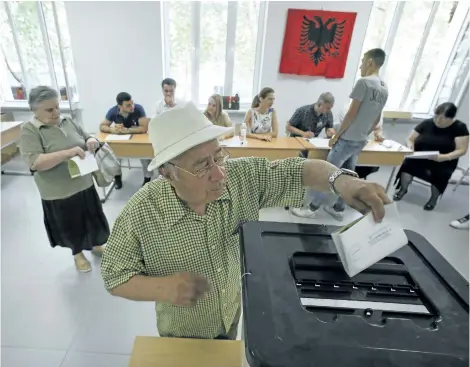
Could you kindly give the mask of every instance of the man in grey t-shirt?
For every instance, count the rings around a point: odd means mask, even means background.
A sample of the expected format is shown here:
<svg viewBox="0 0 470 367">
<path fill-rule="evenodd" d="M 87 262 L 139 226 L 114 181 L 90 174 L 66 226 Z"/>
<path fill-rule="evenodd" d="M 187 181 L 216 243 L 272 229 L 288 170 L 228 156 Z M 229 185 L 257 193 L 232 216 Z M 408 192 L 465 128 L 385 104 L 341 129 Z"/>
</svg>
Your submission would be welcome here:
<svg viewBox="0 0 470 367">
<path fill-rule="evenodd" d="M 327 161 L 338 167 L 354 170 L 360 153 L 366 144 L 368 137 L 380 121 L 382 112 L 388 98 L 388 89 L 385 83 L 379 76 L 379 71 L 385 60 L 385 52 L 380 48 L 370 50 L 364 54 L 360 67 L 361 77 L 356 83 L 350 96 L 352 101 L 338 131 L 330 141 L 331 149 L 328 156 Z M 307 191 L 303 208 L 297 208 L 290 210 L 295 216 L 314 218 L 322 205 L 326 212 L 338 220 L 342 220 L 345 207 L 344 202 L 340 197 L 332 206 L 324 203 L 330 201 L 335 196 L 319 193 L 307 188 Z"/>
</svg>

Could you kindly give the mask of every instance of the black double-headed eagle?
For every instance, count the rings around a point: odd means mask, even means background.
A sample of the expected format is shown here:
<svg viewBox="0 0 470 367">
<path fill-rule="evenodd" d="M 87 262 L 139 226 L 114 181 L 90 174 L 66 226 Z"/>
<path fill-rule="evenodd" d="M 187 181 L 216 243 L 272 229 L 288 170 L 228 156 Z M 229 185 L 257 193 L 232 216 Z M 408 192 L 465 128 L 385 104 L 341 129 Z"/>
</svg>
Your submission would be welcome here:
<svg viewBox="0 0 470 367">
<path fill-rule="evenodd" d="M 308 19 L 304 14 L 303 18 L 301 34 L 300 38 L 299 51 L 303 53 L 307 53 L 315 65 L 317 65 L 324 60 L 326 55 L 337 56 L 340 46 L 344 31 L 344 27 L 346 20 L 338 23 L 335 18 L 328 18 L 325 23 L 320 16 L 315 16 L 311 19 Z"/>
</svg>

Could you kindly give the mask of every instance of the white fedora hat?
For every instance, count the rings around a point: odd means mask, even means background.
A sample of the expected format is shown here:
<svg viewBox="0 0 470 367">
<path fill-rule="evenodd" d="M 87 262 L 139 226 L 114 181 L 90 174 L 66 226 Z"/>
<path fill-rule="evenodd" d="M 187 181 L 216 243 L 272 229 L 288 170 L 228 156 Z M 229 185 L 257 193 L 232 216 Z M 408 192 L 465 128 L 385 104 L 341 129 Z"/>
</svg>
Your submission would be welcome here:
<svg viewBox="0 0 470 367">
<path fill-rule="evenodd" d="M 215 125 L 197 108 L 193 102 L 187 102 L 183 105 L 177 106 L 166 111 L 152 118 L 149 124 L 148 134 L 153 146 L 154 152 L 154 157 L 147 170 L 155 170 L 165 163 L 169 161 L 190 149 L 198 145 L 215 139 L 231 131 L 232 127 L 222 127 Z"/>
</svg>

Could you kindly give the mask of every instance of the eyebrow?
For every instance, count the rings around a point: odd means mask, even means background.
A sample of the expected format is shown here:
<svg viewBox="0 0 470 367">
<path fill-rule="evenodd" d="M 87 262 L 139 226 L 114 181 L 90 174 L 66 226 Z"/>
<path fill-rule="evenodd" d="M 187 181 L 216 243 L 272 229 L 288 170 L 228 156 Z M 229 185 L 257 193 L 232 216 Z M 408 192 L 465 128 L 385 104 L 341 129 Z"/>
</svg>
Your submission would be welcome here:
<svg viewBox="0 0 470 367">
<path fill-rule="evenodd" d="M 195 162 L 194 162 L 193 166 L 196 166 L 205 162 L 211 157 L 209 156 L 202 158 L 198 160 Z M 222 151 L 222 147 L 218 147 L 220 148 L 214 153 L 214 157 L 215 156 Z"/>
</svg>

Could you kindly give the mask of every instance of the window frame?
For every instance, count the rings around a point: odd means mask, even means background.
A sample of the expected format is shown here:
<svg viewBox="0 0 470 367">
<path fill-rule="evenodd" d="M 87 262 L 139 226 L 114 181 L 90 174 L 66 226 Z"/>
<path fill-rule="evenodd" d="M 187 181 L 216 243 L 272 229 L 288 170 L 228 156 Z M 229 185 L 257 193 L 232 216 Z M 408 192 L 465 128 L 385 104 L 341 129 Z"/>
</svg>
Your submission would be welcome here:
<svg viewBox="0 0 470 367">
<path fill-rule="evenodd" d="M 469 20 L 470 8 L 467 4 L 465 11 L 455 11 L 453 21 L 450 25 L 447 37 L 451 42 L 445 42 L 445 51 L 440 53 L 438 61 L 436 62 L 437 70 L 433 70 L 429 82 L 429 93 L 433 95 L 432 101 L 427 111 L 409 111 L 415 116 L 432 115 L 435 104 L 441 92 L 446 77 L 448 73 L 457 50 L 461 39 Z M 437 13 L 442 1 L 434 1 L 430 12 L 416 53 L 406 83 L 405 92 L 402 97 L 398 108 L 391 108 L 386 110 L 395 111 L 404 111 L 410 96 L 411 91 L 411 87 L 416 76 L 417 71 Z M 383 48 L 387 56 L 385 62 L 380 71 L 381 76 L 385 75 L 390 57 L 389 57 L 393 50 L 393 47 L 406 2 L 399 2 L 395 8 L 394 13 Z M 459 90 L 457 95 L 463 94 Z M 464 89 L 466 84 L 462 83 Z M 465 6 L 464 2 L 461 6 Z"/>
<path fill-rule="evenodd" d="M 201 25 L 201 1 L 191 2 L 191 19 L 192 23 L 191 28 L 192 49 L 191 56 L 191 92 L 190 99 L 201 107 L 205 107 L 205 104 L 199 104 L 199 85 L 200 81 L 199 74 L 200 63 Z M 233 82 L 235 67 L 235 50 L 238 8 L 238 1 L 227 1 L 228 5 L 227 18 L 227 29 L 225 59 L 224 95 L 232 95 L 233 91 Z M 264 45 L 267 14 L 267 6 L 268 0 L 261 0 L 259 3 L 258 22 L 257 39 L 255 53 L 255 61 L 253 77 L 252 96 L 258 93 L 259 89 L 261 76 L 260 69 L 262 62 L 263 54 L 262 50 Z M 170 3 L 166 1 L 162 3 L 162 23 L 164 59 L 163 63 L 164 67 L 165 77 L 171 76 L 170 51 L 171 43 L 170 38 L 169 9 Z M 240 103 L 240 110 L 249 109 L 250 103 Z"/>
<path fill-rule="evenodd" d="M 79 107 L 79 100 L 72 102 L 72 93 L 69 78 L 67 71 L 64 50 L 64 44 L 62 32 L 59 26 L 58 14 L 57 9 L 57 5 L 55 1 L 51 1 L 52 9 L 52 13 L 54 20 L 54 26 L 57 33 L 60 57 L 64 76 L 65 85 L 67 96 L 67 101 L 59 100 L 61 108 L 65 110 L 69 110 L 75 119 L 74 112 Z M 41 32 L 42 44 L 46 58 L 49 74 L 51 81 L 51 87 L 55 89 L 60 94 L 56 71 L 54 65 L 52 53 L 42 1 L 36 1 L 37 11 L 37 20 Z M 4 7 L 9 26 L 11 30 L 15 49 L 21 69 L 21 73 L 27 93 L 31 88 L 31 84 L 27 74 L 24 60 L 25 58 L 24 51 L 18 39 L 18 30 L 13 19 L 10 2 L 5 1 L 0 5 Z M 3 108 L 8 109 L 28 109 L 28 104 L 27 100 L 12 100 L 0 99 Z"/>
</svg>

